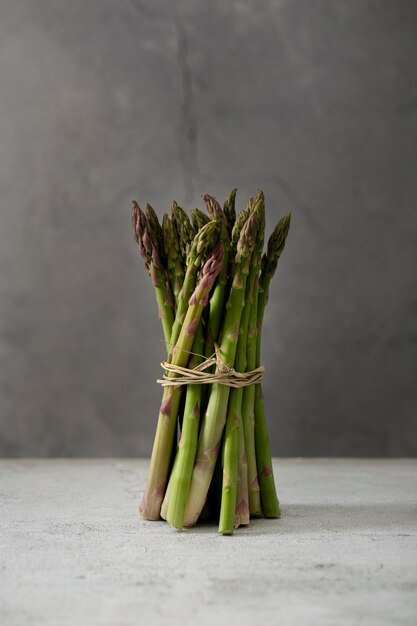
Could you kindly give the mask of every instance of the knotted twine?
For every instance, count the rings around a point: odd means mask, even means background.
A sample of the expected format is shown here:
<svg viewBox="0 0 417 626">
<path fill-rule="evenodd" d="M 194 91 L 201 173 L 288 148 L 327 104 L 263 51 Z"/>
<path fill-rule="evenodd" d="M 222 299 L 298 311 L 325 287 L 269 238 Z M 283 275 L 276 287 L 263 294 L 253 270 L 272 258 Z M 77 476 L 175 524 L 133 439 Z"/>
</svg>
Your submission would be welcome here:
<svg viewBox="0 0 417 626">
<path fill-rule="evenodd" d="M 167 361 L 161 362 L 161 367 L 167 372 L 176 374 L 176 377 L 171 378 L 164 374 L 162 379 L 157 379 L 157 383 L 161 384 L 164 387 L 168 386 L 177 387 L 185 385 L 219 384 L 235 388 L 240 388 L 261 382 L 265 370 L 264 366 L 260 366 L 250 371 L 244 372 L 238 372 L 232 367 L 227 366 L 221 359 L 219 347 L 215 345 L 215 353 L 210 357 L 206 359 L 199 365 L 192 369 L 175 365 Z M 205 371 L 213 365 L 216 365 L 216 371 L 212 373 Z"/>
</svg>

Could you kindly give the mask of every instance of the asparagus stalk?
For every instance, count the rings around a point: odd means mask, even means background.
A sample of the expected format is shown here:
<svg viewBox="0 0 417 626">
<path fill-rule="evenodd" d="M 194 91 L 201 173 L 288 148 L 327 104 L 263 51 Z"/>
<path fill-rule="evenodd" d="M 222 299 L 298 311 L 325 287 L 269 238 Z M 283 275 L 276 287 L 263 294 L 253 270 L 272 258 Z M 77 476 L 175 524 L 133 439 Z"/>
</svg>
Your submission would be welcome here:
<svg viewBox="0 0 417 626">
<path fill-rule="evenodd" d="M 247 459 L 245 446 L 243 424 L 241 410 L 238 414 L 240 423 L 239 438 L 239 451 L 238 474 L 237 499 L 235 517 L 235 528 L 242 524 L 249 524 L 248 494 L 248 480 Z M 232 255 L 236 255 L 238 243 L 241 231 L 253 208 L 254 200 L 251 196 L 244 210 L 239 213 L 233 226 L 231 236 L 231 249 Z M 233 191 L 231 195 L 234 202 Z M 245 315 L 243 311 L 242 317 Z"/>
<path fill-rule="evenodd" d="M 202 385 L 191 385 L 187 388 L 181 435 L 174 464 L 162 506 L 161 514 L 170 525 L 178 529 L 182 529 L 185 509 L 192 472 L 197 448 L 202 392 Z M 193 352 L 187 367 L 193 369 L 203 362 L 202 354 L 204 347 L 204 336 L 202 320 L 199 323 L 193 345 Z"/>
<path fill-rule="evenodd" d="M 203 226 L 210 221 L 211 218 L 205 213 L 199 209 L 195 208 L 190 211 L 192 218 L 192 224 L 196 232 Z"/>
<path fill-rule="evenodd" d="M 209 303 L 209 312 L 204 349 L 204 355 L 208 358 L 212 356 L 215 351 L 215 345 L 220 344 L 220 333 L 224 315 L 225 302 L 228 294 L 229 280 L 229 270 L 231 256 L 230 243 L 230 238 L 228 233 L 226 216 L 217 201 L 212 197 L 207 194 L 203 196 L 209 215 L 219 222 L 221 230 L 221 239 L 223 243 L 225 252 L 224 256 L 222 269 L 218 280 Z M 209 498 L 213 499 L 213 510 L 220 508 L 222 484 L 222 468 L 220 462 L 215 465 L 213 480 L 211 481 Z M 211 385 L 208 385 L 203 388 L 202 399 L 202 405 L 206 406 L 206 402 L 211 390 Z M 214 366 L 210 370 L 214 372 Z"/>
<path fill-rule="evenodd" d="M 157 429 L 152 453 L 148 478 L 144 495 L 140 508 L 140 512 L 147 520 L 159 520 L 161 505 L 164 497 L 170 462 L 178 410 L 181 394 L 181 387 L 166 386 L 164 391 L 158 419 Z M 214 245 L 202 268 L 194 291 L 190 298 L 187 312 L 175 347 L 172 352 L 171 363 L 180 366 L 186 366 L 203 310 L 208 301 L 210 292 L 222 266 L 223 250 L 220 241 Z M 173 379 L 175 374 L 169 374 Z M 218 235 L 218 230 L 214 231 Z"/>
<path fill-rule="evenodd" d="M 192 225 L 186 212 L 174 201 L 171 210 L 171 217 L 175 225 L 178 235 L 178 239 L 184 265 L 186 267 L 188 256 L 190 252 L 193 240 L 196 232 Z"/>
<path fill-rule="evenodd" d="M 255 416 L 255 435 L 256 453 L 262 508 L 265 517 L 271 518 L 280 516 L 279 502 L 276 493 L 266 420 L 262 390 L 261 384 L 257 384 L 255 391 L 255 402 L 254 406 Z M 279 221 L 268 242 L 267 252 L 263 256 L 258 300 L 257 323 L 258 332 L 257 341 L 257 367 L 260 363 L 261 335 L 260 331 L 263 322 L 265 307 L 268 300 L 270 282 L 276 270 L 278 262 L 284 248 L 290 225 L 290 213 Z"/>
<path fill-rule="evenodd" d="M 226 218 L 229 237 L 231 237 L 233 228 L 236 220 L 235 201 L 237 190 L 235 187 L 230 193 L 226 199 L 224 203 L 224 207 L 223 208 Z"/>
<path fill-rule="evenodd" d="M 224 313 L 224 305 L 227 289 L 230 252 L 230 242 L 227 227 L 226 217 L 216 199 L 206 193 L 203 198 L 210 216 L 213 220 L 216 220 L 220 228 L 220 238 L 223 244 L 224 253 L 222 269 L 218 280 L 209 303 L 209 313 L 204 350 L 204 355 L 208 358 L 212 356 L 214 352 L 215 345 L 219 340 L 220 329 Z"/>
<path fill-rule="evenodd" d="M 256 339 L 257 307 L 259 283 L 258 278 L 261 265 L 265 228 L 265 203 L 263 193 L 259 190 L 255 199 L 255 204 L 259 204 L 262 208 L 256 248 L 254 252 L 248 281 L 249 287 L 245 309 L 242 317 L 247 329 L 247 341 L 245 345 L 247 350 L 246 369 L 251 372 L 256 366 Z M 242 415 L 247 463 L 249 498 L 249 509 L 251 515 L 259 516 L 262 514 L 260 496 L 260 490 L 257 472 L 257 466 L 255 446 L 255 427 L 254 408 L 255 386 L 251 385 L 243 388 L 242 403 Z"/>
<path fill-rule="evenodd" d="M 176 306 L 178 305 L 179 294 L 183 285 L 185 272 L 179 244 L 177 231 L 174 223 L 168 214 L 164 214 L 162 225 L 163 241 L 166 260 L 167 271 L 170 278 L 170 283 Z"/>
<path fill-rule="evenodd" d="M 161 321 L 167 352 L 168 354 L 171 349 L 170 343 L 172 330 L 174 319 L 174 305 L 171 290 L 168 283 L 166 271 L 163 262 L 163 249 L 161 243 L 161 236 L 158 228 L 159 223 L 155 214 L 149 210 L 150 204 L 147 208 L 147 218 L 142 211 L 137 202 L 133 201 L 132 222 L 135 240 L 139 246 L 140 252 L 152 281 L 155 291 L 158 307 L 159 317 Z"/>
<path fill-rule="evenodd" d="M 230 388 L 219 384 L 213 384 L 211 390 L 206 411 L 202 423 L 197 454 L 192 476 L 184 520 L 184 526 L 191 526 L 195 524 L 204 505 L 218 454 L 222 433 L 225 425 Z M 250 260 L 255 244 L 258 227 L 258 213 L 256 207 L 243 226 L 237 246 L 234 270 L 234 278 L 224 320 L 220 350 L 220 358 L 226 366 L 232 367 L 234 363 L 239 333 L 239 329 L 244 303 L 244 297 L 246 282 L 249 271 Z"/>
<path fill-rule="evenodd" d="M 247 472 L 249 504 L 250 515 L 254 516 L 258 516 L 262 515 L 260 492 L 257 464 L 255 438 L 255 389 L 256 385 L 251 385 L 243 388 L 242 411 L 242 419 L 244 427 L 245 447 L 247 462 Z M 250 371 L 256 368 L 257 329 L 256 331 L 257 317 L 258 285 L 259 285 L 258 274 L 255 281 L 252 300 L 248 307 L 250 310 L 250 317 L 248 326 L 247 343 L 247 370 Z"/>
<path fill-rule="evenodd" d="M 254 482 L 253 473 L 257 482 L 254 430 L 254 423 L 248 403 L 243 406 L 244 393 L 249 387 L 244 388 L 232 389 L 230 394 L 225 434 L 223 476 L 223 489 L 219 528 L 219 532 L 223 534 L 232 534 L 234 526 L 237 492 L 238 462 L 239 450 L 239 424 L 241 420 L 243 425 L 248 470 L 249 500 L 250 506 L 252 497 L 252 508 L 255 514 L 260 514 L 260 499 L 258 495 L 259 507 L 251 489 Z M 247 340 L 254 289 L 258 275 L 263 245 L 265 221 L 264 195 L 259 191 L 253 203 L 256 208 L 258 220 L 258 227 L 256 243 L 252 256 L 246 287 L 245 301 L 240 324 L 239 336 L 234 366 L 237 371 L 244 372 L 247 368 Z"/>
<path fill-rule="evenodd" d="M 238 466 L 239 462 L 239 428 L 242 423 L 240 416 L 241 412 L 242 392 L 244 390 L 240 389 L 232 389 L 230 393 L 226 423 L 223 453 L 223 471 L 222 492 L 220 514 L 218 532 L 224 535 L 232 534 L 235 526 L 235 519 L 237 495 Z"/>
<path fill-rule="evenodd" d="M 248 525 L 250 516 L 249 511 L 248 478 L 247 460 L 245 446 L 244 434 L 242 416 L 240 412 L 239 419 L 239 452 L 238 467 L 237 492 L 234 527 L 237 528 L 242 525 Z"/>
<path fill-rule="evenodd" d="M 181 330 L 187 310 L 190 297 L 195 287 L 198 270 L 207 254 L 213 248 L 213 241 L 218 239 L 219 235 L 219 227 L 216 221 L 212 220 L 200 229 L 195 237 L 187 258 L 188 260 L 187 269 L 182 287 L 178 295 L 177 302 L 176 316 L 172 328 L 172 333 L 170 339 L 171 349 L 175 346 Z"/>
<path fill-rule="evenodd" d="M 242 229 L 246 222 L 253 206 L 253 198 L 251 197 L 245 208 L 238 215 L 232 230 L 231 237 L 231 244 L 232 253 L 235 257 L 237 253 L 237 247 Z"/>
<path fill-rule="evenodd" d="M 263 321 L 265 308 L 267 304 L 269 296 L 269 291 L 270 283 L 276 271 L 280 257 L 284 249 L 291 222 L 291 213 L 280 219 L 270 237 L 268 243 L 267 250 L 262 257 L 261 270 L 259 289 L 257 318 L 258 320 L 258 328 L 261 328 Z M 257 346 L 257 362 L 260 362 L 261 335 L 258 335 Z"/>
<path fill-rule="evenodd" d="M 232 388 L 230 392 L 227 413 L 223 452 L 223 477 L 219 527 L 219 534 L 232 534 L 236 522 L 237 487 L 239 464 L 239 449 L 240 429 L 244 427 L 242 416 L 242 408 L 243 388 Z M 253 288 L 252 269 L 252 264 L 246 286 L 245 305 L 240 322 L 239 335 L 235 359 L 234 369 L 239 372 L 244 372 L 246 368 L 246 340 L 248 329 L 248 316 L 245 312 L 249 309 L 247 302 Z"/>
<path fill-rule="evenodd" d="M 158 243 L 158 247 L 161 252 L 161 257 L 163 262 L 165 262 L 164 250 L 163 243 L 163 237 L 162 228 L 159 222 L 159 220 L 152 206 L 147 202 L 145 212 L 147 220 L 151 228 L 157 239 Z"/>
</svg>

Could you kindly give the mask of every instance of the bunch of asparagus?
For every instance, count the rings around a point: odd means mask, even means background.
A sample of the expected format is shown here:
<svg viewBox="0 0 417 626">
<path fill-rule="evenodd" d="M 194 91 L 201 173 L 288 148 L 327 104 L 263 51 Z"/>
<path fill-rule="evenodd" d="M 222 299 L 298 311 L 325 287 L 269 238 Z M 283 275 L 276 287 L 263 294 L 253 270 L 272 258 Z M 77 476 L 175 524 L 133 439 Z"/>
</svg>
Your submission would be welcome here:
<svg viewBox="0 0 417 626">
<path fill-rule="evenodd" d="M 260 190 L 237 216 L 235 209 L 235 188 L 221 207 L 213 196 L 203 195 L 207 213 L 192 208 L 190 219 L 186 212 L 174 202 L 170 214 L 164 214 L 161 225 L 153 208 L 148 203 L 144 212 L 133 202 L 133 223 L 134 235 L 154 287 L 169 363 L 190 370 L 200 366 L 204 360 L 216 354 L 216 373 L 230 367 L 237 372 L 249 372 L 260 366 L 261 329 L 271 281 L 284 247 L 290 224 L 290 214 L 279 220 L 263 253 L 265 226 L 265 196 Z M 174 528 L 190 527 L 206 515 L 218 515 L 220 534 L 231 534 L 237 526 L 249 524 L 250 517 L 263 516 L 273 518 L 281 515 L 274 480 L 261 384 L 233 387 L 219 383 L 164 386 L 146 488 L 139 511 L 148 520 L 164 519 Z M 169 379 L 179 376 L 174 370 L 165 374 Z"/>
</svg>

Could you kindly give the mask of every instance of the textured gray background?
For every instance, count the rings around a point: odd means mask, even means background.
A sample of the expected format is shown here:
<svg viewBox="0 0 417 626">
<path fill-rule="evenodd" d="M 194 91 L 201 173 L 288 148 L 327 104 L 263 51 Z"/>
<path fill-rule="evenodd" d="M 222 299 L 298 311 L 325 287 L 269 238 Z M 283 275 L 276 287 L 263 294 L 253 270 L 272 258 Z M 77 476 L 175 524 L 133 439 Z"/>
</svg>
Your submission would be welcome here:
<svg viewBox="0 0 417 626">
<path fill-rule="evenodd" d="M 155 382 L 164 351 L 152 293 L 130 231 L 130 200 L 150 201 L 161 215 L 175 197 L 180 204 L 201 206 L 200 194 L 207 191 L 222 199 L 233 186 L 238 186 L 240 207 L 261 186 L 267 196 L 269 229 L 287 209 L 293 212 L 292 232 L 273 288 L 264 331 L 264 360 L 268 369 L 265 386 L 273 452 L 282 455 L 414 455 L 417 451 L 416 413 L 417 397 L 417 174 L 417 2 L 288 0 L 255 2 L 163 2 L 92 0 L 0 1 L 0 387 L 0 453 L 4 455 L 146 455 L 150 452 L 160 391 Z"/>
</svg>

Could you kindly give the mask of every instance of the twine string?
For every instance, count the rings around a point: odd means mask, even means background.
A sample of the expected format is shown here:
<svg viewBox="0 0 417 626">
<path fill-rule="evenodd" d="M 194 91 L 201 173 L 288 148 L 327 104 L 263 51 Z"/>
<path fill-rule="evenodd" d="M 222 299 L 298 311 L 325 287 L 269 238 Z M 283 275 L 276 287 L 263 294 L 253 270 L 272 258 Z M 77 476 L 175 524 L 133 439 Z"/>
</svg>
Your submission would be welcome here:
<svg viewBox="0 0 417 626">
<path fill-rule="evenodd" d="M 240 388 L 261 382 L 265 370 L 264 366 L 257 367 L 253 370 L 245 372 L 238 372 L 232 367 L 227 366 L 222 360 L 218 346 L 216 344 L 215 352 L 211 357 L 207 358 L 199 365 L 192 369 L 172 364 L 168 361 L 161 362 L 161 366 L 165 371 L 174 375 L 174 377 L 169 377 L 165 372 L 162 379 L 157 379 L 157 383 L 161 384 L 163 387 L 168 386 L 177 387 L 185 385 L 219 384 L 235 388 Z M 216 364 L 216 371 L 212 373 L 205 371 Z"/>
</svg>

